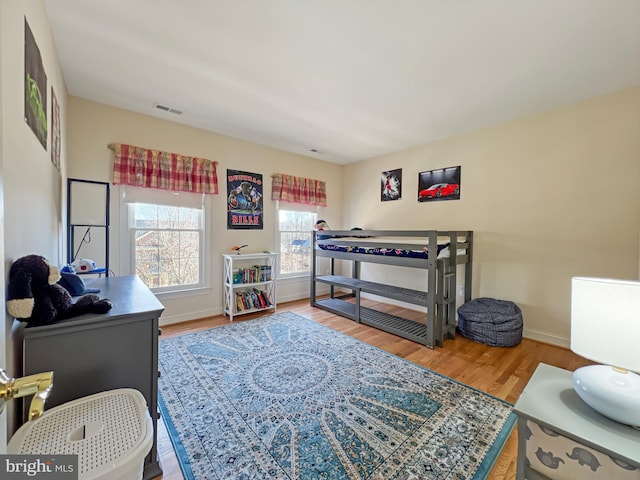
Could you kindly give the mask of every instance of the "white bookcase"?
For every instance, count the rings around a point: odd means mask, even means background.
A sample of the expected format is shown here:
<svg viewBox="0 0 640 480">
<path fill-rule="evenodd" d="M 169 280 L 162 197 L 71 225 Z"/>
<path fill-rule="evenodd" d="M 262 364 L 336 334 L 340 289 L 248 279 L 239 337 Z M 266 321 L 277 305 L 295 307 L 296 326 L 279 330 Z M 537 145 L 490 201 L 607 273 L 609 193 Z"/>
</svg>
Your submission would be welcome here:
<svg viewBox="0 0 640 480">
<path fill-rule="evenodd" d="M 224 314 L 229 315 L 231 322 L 234 316 L 269 309 L 276 310 L 277 299 L 276 294 L 278 253 L 250 253 L 246 254 L 223 254 L 223 298 Z"/>
</svg>

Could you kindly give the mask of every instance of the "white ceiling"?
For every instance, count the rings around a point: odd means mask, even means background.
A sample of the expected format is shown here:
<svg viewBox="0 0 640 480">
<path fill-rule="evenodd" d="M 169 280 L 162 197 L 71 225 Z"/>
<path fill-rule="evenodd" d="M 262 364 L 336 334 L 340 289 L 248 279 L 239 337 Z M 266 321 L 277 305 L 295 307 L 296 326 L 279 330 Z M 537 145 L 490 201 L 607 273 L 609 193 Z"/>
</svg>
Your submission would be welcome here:
<svg viewBox="0 0 640 480">
<path fill-rule="evenodd" d="M 335 163 L 347 163 L 414 146 L 635 85 L 640 85 L 640 0 L 83 0 L 45 0 L 66 85 L 71 95 Z M 153 108 L 156 103 L 184 112 L 180 116 Z"/>
</svg>

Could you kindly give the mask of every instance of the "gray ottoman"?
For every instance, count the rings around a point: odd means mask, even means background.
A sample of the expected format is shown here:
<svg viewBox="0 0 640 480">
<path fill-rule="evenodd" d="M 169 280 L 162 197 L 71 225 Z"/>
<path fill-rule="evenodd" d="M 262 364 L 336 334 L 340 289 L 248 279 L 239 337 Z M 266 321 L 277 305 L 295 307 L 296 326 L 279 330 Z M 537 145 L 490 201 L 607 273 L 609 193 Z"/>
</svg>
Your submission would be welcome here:
<svg viewBox="0 0 640 480">
<path fill-rule="evenodd" d="M 470 301 L 462 305 L 457 309 L 458 315 L 458 329 L 464 337 L 492 346 L 507 347 L 517 345 L 522 340 L 523 319 L 521 309 L 514 302 L 482 297 Z"/>
</svg>

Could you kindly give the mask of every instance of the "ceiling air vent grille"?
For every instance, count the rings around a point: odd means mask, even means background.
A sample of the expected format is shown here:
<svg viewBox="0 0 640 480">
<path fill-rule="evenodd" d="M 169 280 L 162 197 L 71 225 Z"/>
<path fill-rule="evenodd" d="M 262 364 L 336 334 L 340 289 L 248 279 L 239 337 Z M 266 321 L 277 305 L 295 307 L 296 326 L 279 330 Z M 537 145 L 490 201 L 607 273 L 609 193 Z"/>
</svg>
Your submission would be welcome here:
<svg viewBox="0 0 640 480">
<path fill-rule="evenodd" d="M 157 109 L 165 111 L 171 113 L 179 115 L 181 115 L 183 112 L 179 110 L 175 109 L 159 104 L 154 104 L 154 107 Z"/>
</svg>

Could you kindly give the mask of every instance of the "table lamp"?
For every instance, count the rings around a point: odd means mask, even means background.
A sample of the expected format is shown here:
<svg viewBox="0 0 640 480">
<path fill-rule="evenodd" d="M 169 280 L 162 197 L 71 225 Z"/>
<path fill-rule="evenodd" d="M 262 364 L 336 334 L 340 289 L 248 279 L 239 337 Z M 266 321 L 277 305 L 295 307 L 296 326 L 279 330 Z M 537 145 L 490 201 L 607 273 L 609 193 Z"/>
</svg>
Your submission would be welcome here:
<svg viewBox="0 0 640 480">
<path fill-rule="evenodd" d="M 576 370 L 573 375 L 573 385 L 578 395 L 591 407 L 602 414 L 618 422 L 640 428 L 640 375 L 634 372 L 640 372 L 640 282 L 610 279 L 575 277 L 572 279 L 571 328 L 571 350 L 577 354 L 601 364 L 583 367 Z"/>
</svg>

